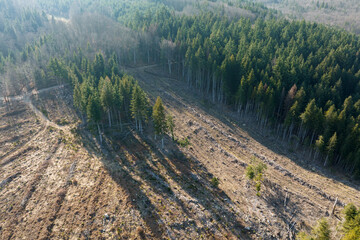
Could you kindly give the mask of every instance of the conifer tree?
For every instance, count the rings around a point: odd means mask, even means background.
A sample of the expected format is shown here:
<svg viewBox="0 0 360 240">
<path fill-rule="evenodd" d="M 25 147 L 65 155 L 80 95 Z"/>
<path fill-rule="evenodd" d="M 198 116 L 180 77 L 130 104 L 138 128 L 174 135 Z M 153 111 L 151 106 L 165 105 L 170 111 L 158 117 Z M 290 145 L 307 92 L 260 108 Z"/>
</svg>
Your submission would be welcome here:
<svg viewBox="0 0 360 240">
<path fill-rule="evenodd" d="M 96 93 L 93 95 L 89 96 L 88 100 L 87 111 L 88 120 L 93 121 L 97 126 L 99 137 L 100 139 L 100 143 L 102 143 L 102 137 L 100 128 L 99 124 L 101 119 L 101 105 L 99 99 L 99 98 Z"/>
<path fill-rule="evenodd" d="M 313 129 L 314 131 L 318 130 L 319 126 L 321 126 L 321 122 L 322 114 L 320 109 L 316 106 L 315 99 L 312 99 L 307 106 L 304 112 L 304 113 L 301 114 L 300 117 L 303 122 L 308 129 Z"/>
<path fill-rule="evenodd" d="M 100 97 L 100 101 L 103 108 L 108 114 L 109 127 L 110 126 L 111 128 L 111 110 L 113 106 L 115 96 L 113 87 L 111 82 L 109 78 L 106 75 L 105 79 L 102 79 L 103 83 L 99 84 Z"/>
<path fill-rule="evenodd" d="M 337 133 L 335 132 L 331 138 L 330 138 L 326 149 L 329 157 L 331 161 L 333 159 L 335 151 L 336 151 L 337 141 Z"/>
<path fill-rule="evenodd" d="M 96 80 L 97 81 L 99 81 L 100 77 L 102 77 L 104 75 L 105 71 L 105 63 L 103 55 L 100 53 L 98 53 L 95 57 L 93 64 L 93 69 Z"/>
<path fill-rule="evenodd" d="M 153 111 L 152 115 L 154 123 L 155 133 L 157 135 L 158 135 L 162 136 L 162 148 L 164 148 L 164 141 L 163 135 L 166 133 L 168 128 L 166 118 L 165 109 L 163 105 L 162 101 L 160 97 L 157 97 L 157 99 L 154 106 L 153 107 Z"/>
<path fill-rule="evenodd" d="M 320 219 L 317 224 L 312 230 L 312 234 L 311 235 L 305 234 L 307 233 L 302 232 L 298 234 L 297 239 L 302 240 L 330 240 L 331 234 L 330 226 L 329 225 L 327 220 L 325 219 Z"/>
<path fill-rule="evenodd" d="M 148 115 L 149 102 L 145 93 L 140 87 L 137 83 L 133 89 L 132 96 L 130 106 L 131 110 L 131 114 L 132 116 L 135 120 L 136 129 L 140 131 L 141 133 L 143 130 L 143 123 L 148 120 L 147 119 Z"/>
<path fill-rule="evenodd" d="M 167 125 L 169 130 L 171 134 L 172 139 L 173 141 L 175 140 L 174 131 L 175 125 L 174 121 L 173 116 L 169 115 L 167 115 Z"/>
<path fill-rule="evenodd" d="M 318 139 L 317 141 L 316 139 L 315 145 L 317 149 L 321 152 L 324 152 L 325 150 L 325 144 L 324 139 L 322 135 L 320 135 Z"/>
</svg>

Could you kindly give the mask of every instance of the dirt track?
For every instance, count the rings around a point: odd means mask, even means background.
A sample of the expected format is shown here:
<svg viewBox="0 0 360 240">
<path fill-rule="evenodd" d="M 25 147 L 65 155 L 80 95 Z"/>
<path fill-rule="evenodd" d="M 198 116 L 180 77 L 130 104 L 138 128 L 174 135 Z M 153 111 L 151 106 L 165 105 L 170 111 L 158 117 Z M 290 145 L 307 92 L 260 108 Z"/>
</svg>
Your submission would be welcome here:
<svg viewBox="0 0 360 240">
<path fill-rule="evenodd" d="M 252 117 L 239 117 L 231 111 L 202 99 L 199 93 L 186 87 L 184 82 L 158 74 L 162 69 L 153 66 L 128 69 L 154 101 L 156 96 L 161 96 L 169 112 L 175 116 L 176 128 L 175 134 L 179 138 L 189 137 L 191 145 L 180 149 L 168 136 L 165 140 L 166 149 L 160 150 L 160 141 L 154 141 L 152 131 L 140 135 L 128 128 L 124 133 L 112 130 L 105 139 L 106 143 L 101 147 L 93 136 L 85 129 L 77 128 L 78 117 L 73 113 L 69 90 L 56 88 L 40 92 L 37 101 L 33 96 L 27 105 L 21 102 L 23 98 L 13 99 L 13 107 L 9 110 L 0 105 L 0 131 L 7 133 L 1 136 L 0 142 L 8 143 L 17 135 L 21 136 L 18 145 L 1 147 L 0 170 L 0 239 L 154 239 L 168 238 L 173 239 L 258 239 L 288 239 L 292 230 L 306 229 L 308 225 L 327 215 L 337 196 L 340 203 L 331 222 L 338 223 L 340 205 L 352 202 L 360 204 L 359 193 L 355 185 L 340 177 L 328 178 L 332 174 L 321 170 L 315 163 L 308 163 L 306 149 L 291 151 L 287 143 L 280 141 L 268 129 L 259 130 Z M 244 171 L 254 154 L 268 165 L 261 197 L 257 197 L 253 185 L 244 178 Z M 213 176 L 220 178 L 219 189 L 211 187 L 210 181 Z M 70 121 L 65 127 L 57 125 L 55 120 L 65 117 Z M 19 129 L 15 129 L 24 119 L 28 122 Z M 39 109 L 46 110 L 48 117 Z M 27 134 L 31 128 L 33 134 Z"/>
</svg>

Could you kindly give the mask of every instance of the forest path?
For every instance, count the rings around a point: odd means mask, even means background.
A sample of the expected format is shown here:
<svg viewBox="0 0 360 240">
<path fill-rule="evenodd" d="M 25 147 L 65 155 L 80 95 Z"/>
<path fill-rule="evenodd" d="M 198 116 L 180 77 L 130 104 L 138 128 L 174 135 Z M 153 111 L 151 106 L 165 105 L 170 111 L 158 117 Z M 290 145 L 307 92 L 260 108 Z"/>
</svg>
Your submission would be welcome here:
<svg viewBox="0 0 360 240">
<path fill-rule="evenodd" d="M 175 117 L 176 127 L 175 133 L 178 138 L 188 137 L 191 143 L 188 152 L 201 162 L 211 172 L 220 179 L 220 186 L 232 200 L 230 201 L 239 203 L 239 208 L 245 212 L 256 231 L 265 231 L 260 227 L 268 226 L 267 231 L 274 231 L 283 236 L 289 228 L 300 228 L 312 224 L 321 217 L 329 216 L 336 198 L 340 199 L 335 214 L 331 219 L 336 224 L 340 215 L 341 206 L 352 202 L 360 206 L 360 195 L 358 186 L 343 176 L 334 174 L 329 170 L 323 169 L 309 157 L 307 148 L 292 149 L 291 145 L 277 136 L 269 129 L 261 129 L 253 116 L 240 116 L 224 106 L 213 104 L 204 98 L 200 92 L 187 86 L 185 82 L 170 77 L 155 65 L 136 68 L 130 68 L 126 70 L 138 80 L 141 87 L 149 93 L 153 102 L 160 95 L 169 113 Z M 254 196 L 253 186 L 249 188 L 249 183 L 245 176 L 245 168 L 255 156 L 268 165 L 260 197 Z M 261 223 L 255 223 L 259 219 Z"/>
<path fill-rule="evenodd" d="M 51 121 L 33 104 L 31 100 L 31 96 L 51 91 L 62 88 L 66 85 L 58 85 L 55 86 L 38 90 L 34 90 L 17 96 L 13 96 L 7 97 L 7 101 L 21 101 L 25 102 L 28 106 L 40 120 L 44 125 L 40 131 L 39 131 L 26 142 L 21 145 L 15 150 L 3 156 L 0 156 L 0 168 L 7 164 L 15 160 L 22 152 L 26 151 L 33 142 L 45 133 L 48 127 L 51 126 L 51 127 L 65 131 L 68 131 L 68 128 L 64 126 L 60 126 Z M 0 97 L 0 101 L 4 101 L 4 97 Z"/>
<path fill-rule="evenodd" d="M 0 162 L 0 220 L 0 239 L 26 239 L 30 237 L 36 239 L 60 239 L 67 235 L 75 236 L 76 240 L 92 232 L 100 232 L 91 229 L 98 229 L 103 225 L 100 220 L 94 223 L 90 220 L 94 215 L 94 208 L 100 219 L 112 209 L 104 207 L 115 199 L 119 198 L 118 202 L 124 198 L 124 192 L 113 183 L 103 167 L 96 150 L 90 150 L 87 142 L 84 147 L 77 137 L 70 132 L 71 123 L 63 127 L 50 120 L 43 112 L 48 112 L 51 120 L 62 116 L 56 110 L 57 105 L 52 104 L 46 105 L 59 90 L 64 93 L 54 99 L 64 102 L 69 94 L 67 89 L 62 90 L 64 84 L 43 89 L 8 98 L 14 106 L 21 105 L 27 108 L 25 117 L 38 120 L 41 126 L 39 130 L 24 144 L 11 151 L 8 155 L 3 157 Z M 3 115 L 15 110 L 7 111 L 4 104 L 1 109 L 6 112 Z M 31 98 L 41 93 L 45 93 L 37 99 Z M 89 224 L 82 223 L 87 220 Z M 73 107 L 69 104 L 68 109 Z M 116 203 L 111 205 L 117 207 Z M 69 231 L 64 234 L 65 229 Z M 77 116 L 68 116 L 72 118 Z"/>
</svg>

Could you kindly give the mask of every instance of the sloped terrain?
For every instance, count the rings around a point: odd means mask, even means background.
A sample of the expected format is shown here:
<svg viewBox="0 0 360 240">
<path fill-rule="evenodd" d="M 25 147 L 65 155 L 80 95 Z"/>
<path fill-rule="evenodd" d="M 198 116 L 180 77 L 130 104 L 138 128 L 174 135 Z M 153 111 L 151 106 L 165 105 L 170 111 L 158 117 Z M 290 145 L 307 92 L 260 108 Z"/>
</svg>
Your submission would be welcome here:
<svg viewBox="0 0 360 240">
<path fill-rule="evenodd" d="M 221 106 L 215 105 L 202 98 L 197 91 L 187 88 L 185 83 L 163 74 L 158 65 L 127 69 L 147 92 L 153 102 L 158 95 L 162 98 L 169 113 L 175 117 L 175 134 L 178 139 L 189 138 L 190 146 L 181 147 L 173 142 L 169 136 L 165 137 L 165 149 L 161 148 L 160 138 L 155 140 L 150 126 L 143 134 L 136 133 L 130 124 L 121 131 L 115 127 L 110 131 L 106 130 L 105 142 L 101 147 L 96 138 L 83 125 L 73 110 L 70 90 L 66 88 L 53 88 L 30 97 L 26 101 L 13 99 L 11 108 L 1 105 L 0 203 L 0 239 L 209 239 L 289 239 L 295 231 L 308 228 L 319 218 L 330 215 L 335 199 L 339 199 L 335 214 L 331 219 L 333 226 L 339 221 L 342 205 L 352 202 L 360 205 L 358 186 L 347 178 L 333 174 L 330 170 L 322 170 L 321 163 L 313 162 L 308 150 L 284 142 L 269 129 L 261 129 L 253 116 L 241 116 Z M 268 165 L 260 197 L 256 196 L 255 186 L 245 178 L 245 169 L 255 155 Z M 213 187 L 210 180 L 214 177 L 221 179 L 218 187 Z"/>
<path fill-rule="evenodd" d="M 295 0 L 291 1 L 277 0 L 257 0 L 257 2 L 263 3 L 266 7 L 275 9 L 280 11 L 287 16 L 298 19 L 303 19 L 328 25 L 340 27 L 354 33 L 359 34 L 360 32 L 359 25 L 360 19 L 358 14 L 360 6 L 359 1 L 353 0 L 324 0 L 320 1 L 306 0 Z"/>
</svg>

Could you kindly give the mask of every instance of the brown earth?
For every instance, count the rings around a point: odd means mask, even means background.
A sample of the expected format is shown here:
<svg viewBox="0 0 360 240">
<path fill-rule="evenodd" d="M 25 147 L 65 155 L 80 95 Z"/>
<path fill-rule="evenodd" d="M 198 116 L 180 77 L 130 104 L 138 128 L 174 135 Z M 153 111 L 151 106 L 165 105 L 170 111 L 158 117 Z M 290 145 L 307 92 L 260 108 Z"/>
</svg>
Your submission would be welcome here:
<svg viewBox="0 0 360 240">
<path fill-rule="evenodd" d="M 266 128 L 260 128 L 254 117 L 241 116 L 219 105 L 215 105 L 202 98 L 201 94 L 187 87 L 183 82 L 167 76 L 156 66 L 126 69 L 130 74 L 134 75 L 153 101 L 156 96 L 161 96 L 169 113 L 175 117 L 175 136 L 180 139 L 188 137 L 190 145 L 182 148 L 171 141 L 170 137 L 165 137 L 165 149 L 161 149 L 161 140 L 153 138 L 150 126 L 143 135 L 136 133 L 129 124 L 122 132 L 116 127 L 110 131 L 106 129 L 105 142 L 101 147 L 97 140 L 80 122 L 72 106 L 71 94 L 68 88 L 53 88 L 28 97 L 13 99 L 11 107 L 0 104 L 0 239 L 227 239 L 288 239 L 294 230 L 306 229 L 318 219 L 328 215 L 337 196 L 340 200 L 334 215 L 329 218 L 333 226 L 340 221 L 342 205 L 351 202 L 360 205 L 358 186 L 347 178 L 322 169 L 320 163 L 312 161 L 307 149 L 302 148 L 296 149 Z M 255 186 L 245 178 L 245 169 L 255 155 L 268 165 L 260 197 L 256 196 Z M 221 180 L 218 188 L 212 186 L 211 180 L 214 176 Z"/>
</svg>

